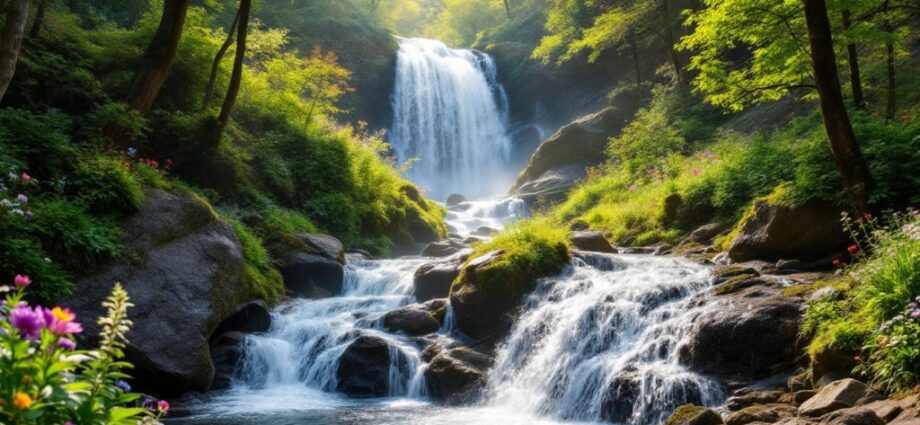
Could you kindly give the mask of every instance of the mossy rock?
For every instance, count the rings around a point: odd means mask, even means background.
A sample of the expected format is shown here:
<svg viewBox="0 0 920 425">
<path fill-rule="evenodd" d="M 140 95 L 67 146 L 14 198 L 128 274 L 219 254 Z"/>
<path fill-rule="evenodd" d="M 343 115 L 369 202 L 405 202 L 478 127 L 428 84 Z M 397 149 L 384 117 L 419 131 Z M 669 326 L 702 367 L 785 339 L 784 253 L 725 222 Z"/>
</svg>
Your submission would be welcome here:
<svg viewBox="0 0 920 425">
<path fill-rule="evenodd" d="M 724 423 L 720 415 L 711 409 L 690 404 L 679 406 L 670 417 L 665 421 L 664 425 L 718 425 Z"/>
</svg>

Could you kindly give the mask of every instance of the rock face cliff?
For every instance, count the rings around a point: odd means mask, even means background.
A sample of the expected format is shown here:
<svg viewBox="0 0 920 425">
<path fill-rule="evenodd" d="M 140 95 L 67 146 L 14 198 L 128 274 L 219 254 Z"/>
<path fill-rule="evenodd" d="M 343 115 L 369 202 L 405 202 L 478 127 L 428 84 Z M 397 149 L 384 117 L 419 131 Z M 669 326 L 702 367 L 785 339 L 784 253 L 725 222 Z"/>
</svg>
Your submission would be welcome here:
<svg viewBox="0 0 920 425">
<path fill-rule="evenodd" d="M 229 224 L 220 220 L 209 206 L 188 193 L 177 190 L 169 191 L 151 190 L 139 211 L 123 223 L 126 252 L 122 258 L 102 268 L 99 273 L 81 279 L 73 296 L 62 304 L 71 306 L 81 318 L 95 318 L 105 313 L 100 303 L 106 298 L 115 282 L 122 282 L 135 307 L 129 308 L 129 317 L 135 324 L 126 337 L 130 340 L 125 355 L 136 367 L 131 371 L 140 389 L 166 395 L 175 395 L 187 391 L 201 391 L 209 388 L 214 373 L 210 357 L 209 340 L 212 333 L 249 295 L 243 281 L 244 262 L 239 239 Z M 98 328 L 92 320 L 83 320 L 87 328 L 83 338 L 91 339 L 98 335 Z"/>
</svg>

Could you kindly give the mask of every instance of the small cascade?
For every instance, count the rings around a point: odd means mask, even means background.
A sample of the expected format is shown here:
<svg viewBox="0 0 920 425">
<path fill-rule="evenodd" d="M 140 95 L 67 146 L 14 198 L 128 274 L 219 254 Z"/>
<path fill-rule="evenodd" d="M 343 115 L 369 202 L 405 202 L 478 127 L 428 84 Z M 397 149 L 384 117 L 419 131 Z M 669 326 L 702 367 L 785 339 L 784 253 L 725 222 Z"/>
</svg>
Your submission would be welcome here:
<svg viewBox="0 0 920 425">
<path fill-rule="evenodd" d="M 683 260 L 655 257 L 608 256 L 606 272 L 579 261 L 562 276 L 545 280 L 526 300 L 523 314 L 518 318 L 510 335 L 499 350 L 489 381 L 486 404 L 540 416 L 565 420 L 596 421 L 643 425 L 660 424 L 674 408 L 687 403 L 715 405 L 723 398 L 721 387 L 713 381 L 688 370 L 678 363 L 678 352 L 697 316 L 719 306 L 712 302 L 702 302 L 692 297 L 709 286 L 709 274 L 704 267 Z"/>
<path fill-rule="evenodd" d="M 484 200 L 467 201 L 449 209 L 445 219 L 453 228 L 456 233 L 467 237 L 481 227 L 486 227 L 494 229 L 500 229 L 513 222 L 528 217 L 528 209 L 526 204 L 522 199 L 513 197 Z"/>
<path fill-rule="evenodd" d="M 515 173 L 508 166 L 511 150 L 511 141 L 507 133 L 508 103 L 504 89 L 497 81 L 495 63 L 489 55 L 478 51 L 463 49 L 451 49 L 439 41 L 414 38 L 400 38 L 397 60 L 397 74 L 393 99 L 394 116 L 389 138 L 402 162 L 417 158 L 408 176 L 421 185 L 429 188 L 431 197 L 445 199 L 450 193 L 462 193 L 476 198 L 503 192 L 510 186 Z"/>
</svg>

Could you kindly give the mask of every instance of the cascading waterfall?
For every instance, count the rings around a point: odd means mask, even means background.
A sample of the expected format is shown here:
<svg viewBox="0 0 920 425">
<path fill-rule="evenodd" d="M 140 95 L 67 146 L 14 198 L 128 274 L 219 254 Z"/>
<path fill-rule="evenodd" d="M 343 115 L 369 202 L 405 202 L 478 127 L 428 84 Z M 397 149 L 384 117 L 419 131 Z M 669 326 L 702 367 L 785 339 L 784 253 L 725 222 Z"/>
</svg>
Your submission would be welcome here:
<svg viewBox="0 0 920 425">
<path fill-rule="evenodd" d="M 594 255 L 595 263 L 610 271 L 602 271 L 577 260 L 575 266 L 562 276 L 545 280 L 526 300 L 523 314 L 517 320 L 509 337 L 499 350 L 487 391 L 487 404 L 559 419 L 637 424 L 659 424 L 678 406 L 688 403 L 714 405 L 722 399 L 722 392 L 718 384 L 681 366 L 678 361 L 678 352 L 696 317 L 706 311 L 717 307 L 716 303 L 700 301 L 691 297 L 709 286 L 709 274 L 704 267 L 673 258 Z"/>
<path fill-rule="evenodd" d="M 514 172 L 507 167 L 511 150 L 511 141 L 507 134 L 508 104 L 504 89 L 496 80 L 496 68 L 493 59 L 485 53 L 462 49 L 451 49 L 437 40 L 407 38 L 398 40 L 397 74 L 393 99 L 394 118 L 389 138 L 396 151 L 400 161 L 417 159 L 408 176 L 421 185 L 429 187 L 431 196 L 442 199 L 455 192 L 477 197 L 492 195 L 508 189 Z"/>
</svg>

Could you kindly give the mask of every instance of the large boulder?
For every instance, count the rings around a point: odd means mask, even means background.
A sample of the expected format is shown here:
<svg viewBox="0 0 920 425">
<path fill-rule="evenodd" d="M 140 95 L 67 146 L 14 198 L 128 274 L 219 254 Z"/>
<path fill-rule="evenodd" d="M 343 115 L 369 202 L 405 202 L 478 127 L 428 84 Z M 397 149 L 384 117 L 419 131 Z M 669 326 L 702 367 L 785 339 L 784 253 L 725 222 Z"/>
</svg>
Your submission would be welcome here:
<svg viewBox="0 0 920 425">
<path fill-rule="evenodd" d="M 449 350 L 442 350 L 431 359 L 424 371 L 431 395 L 435 399 L 453 405 L 468 403 L 474 401 L 478 392 L 484 386 L 486 379 L 485 371 L 491 366 L 492 359 L 484 354 L 466 347 L 459 347 Z"/>
<path fill-rule="evenodd" d="M 859 406 L 883 399 L 883 397 L 861 382 L 850 378 L 836 381 L 824 387 L 816 394 L 804 403 L 798 409 L 798 413 L 803 416 L 815 417 L 820 416 L 842 409 Z"/>
<path fill-rule="evenodd" d="M 720 415 L 714 410 L 690 404 L 679 406 L 664 423 L 666 425 L 719 425 L 724 423 Z"/>
<path fill-rule="evenodd" d="M 414 275 L 414 294 L 418 302 L 424 302 L 438 298 L 445 298 L 449 296 L 450 288 L 454 280 L 459 276 L 462 265 L 468 258 L 471 252 L 468 250 L 454 255 L 450 257 L 428 263 L 418 268 Z"/>
<path fill-rule="evenodd" d="M 859 407 L 839 410 L 826 415 L 822 418 L 821 425 L 883 425 L 887 422 L 882 419 L 872 410 Z"/>
<path fill-rule="evenodd" d="M 297 235 L 298 240 L 302 242 L 307 248 L 308 253 L 320 256 L 337 262 L 345 266 L 346 261 L 345 254 L 345 250 L 342 243 L 336 238 L 330 235 L 320 234 L 305 233 Z"/>
<path fill-rule="evenodd" d="M 554 170 L 565 170 L 566 177 L 554 183 L 555 190 L 546 192 L 547 183 L 543 183 L 545 195 L 552 192 L 556 193 L 568 191 L 580 177 L 571 178 L 584 172 L 587 167 L 595 166 L 602 163 L 607 159 L 606 150 L 609 138 L 619 133 L 629 116 L 616 108 L 608 107 L 596 113 L 582 117 L 560 129 L 544 141 L 540 145 L 531 157 L 527 166 L 519 176 L 511 192 L 533 195 L 538 192 L 535 187 L 524 188 L 529 184 L 547 176 L 547 172 Z"/>
<path fill-rule="evenodd" d="M 344 281 L 344 266 L 335 259 L 331 259 L 326 256 L 302 252 L 298 252 L 290 255 L 281 270 L 281 274 L 287 291 L 295 296 L 307 298 L 322 298 L 340 294 Z"/>
<path fill-rule="evenodd" d="M 242 304 L 235 309 L 228 317 L 224 319 L 213 333 L 215 337 L 227 332 L 232 332 L 255 333 L 268 331 L 271 326 L 272 321 L 270 312 L 264 301 L 258 300 Z"/>
<path fill-rule="evenodd" d="M 389 394 L 389 380 L 391 363 L 389 343 L 381 337 L 363 335 L 357 338 L 347 347 L 339 359 L 336 370 L 336 390 L 352 397 L 383 397 Z M 407 364 L 397 360 L 396 364 Z"/>
<path fill-rule="evenodd" d="M 585 230 L 583 231 L 576 231 L 571 234 L 570 240 L 575 248 L 586 251 L 612 253 L 616 253 L 617 251 L 604 236 L 603 233 L 596 231 Z"/>
<path fill-rule="evenodd" d="M 391 311 L 385 314 L 382 318 L 383 327 L 390 332 L 396 332 L 411 336 L 419 336 L 429 334 L 437 331 L 441 326 L 441 322 L 437 318 L 438 310 L 431 311 L 430 306 L 421 304 L 414 304 Z M 446 306 L 446 303 L 442 302 L 440 304 L 442 308 Z"/>
<path fill-rule="evenodd" d="M 529 205 L 550 205 L 562 202 L 570 190 L 580 181 L 586 178 L 589 163 L 579 162 L 581 163 L 563 165 L 549 169 L 538 176 L 522 184 L 515 190 L 514 194 L 524 200 Z"/>
<path fill-rule="evenodd" d="M 220 390 L 232 387 L 233 378 L 243 361 L 245 353 L 243 344 L 246 336 L 239 332 L 227 332 L 216 337 L 211 345 L 211 357 L 215 372 L 211 385 L 210 390 Z"/>
<path fill-rule="evenodd" d="M 794 364 L 799 355 L 798 332 L 805 305 L 800 298 L 782 296 L 780 288 L 751 286 L 742 290 L 727 292 L 717 302 L 721 303 L 718 308 L 711 309 L 697 318 L 687 344 L 681 348 L 680 355 L 681 361 L 697 370 L 724 378 L 753 379 L 763 378 Z"/>
<path fill-rule="evenodd" d="M 421 256 L 430 257 L 446 257 L 457 253 L 464 249 L 465 245 L 452 239 L 447 239 L 430 243 L 424 249 Z"/>
<path fill-rule="evenodd" d="M 776 423 L 781 419 L 795 416 L 797 410 L 793 406 L 786 404 L 772 404 L 762 405 L 758 404 L 744 408 L 731 414 L 726 423 L 728 425 L 744 425 L 754 423 Z"/>
<path fill-rule="evenodd" d="M 840 209 L 831 204 L 819 201 L 810 201 L 797 208 L 774 204 L 767 200 L 761 200 L 756 202 L 750 215 L 741 225 L 728 250 L 728 255 L 734 262 L 742 262 L 756 259 L 770 261 L 776 261 L 782 259 L 798 259 L 804 261 L 820 259 L 847 245 L 848 237 L 840 221 Z"/>
<path fill-rule="evenodd" d="M 151 190 L 137 213 L 123 221 L 125 255 L 104 267 L 96 274 L 79 279 L 75 293 L 63 302 L 84 318 L 84 341 L 95 339 L 99 329 L 93 319 L 105 313 L 101 303 L 110 294 L 114 282 L 121 282 L 135 305 L 127 311 L 134 324 L 127 336 L 126 356 L 136 367 L 131 371 L 140 389 L 166 396 L 176 395 L 188 391 L 205 391 L 211 385 L 213 370 L 209 350 L 209 339 L 219 324 L 247 299 L 249 292 L 243 282 L 244 262 L 239 239 L 229 224 L 218 219 L 211 207 L 185 191 Z"/>
<path fill-rule="evenodd" d="M 467 198 L 460 194 L 450 194 L 446 200 L 446 206 L 451 207 L 458 205 L 462 203 L 467 202 Z"/>
</svg>

